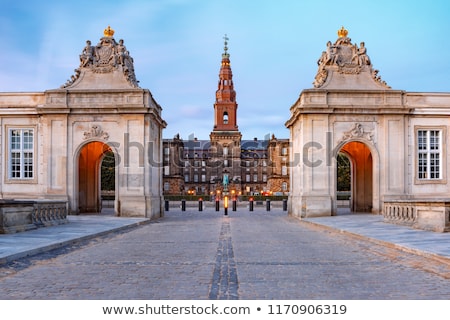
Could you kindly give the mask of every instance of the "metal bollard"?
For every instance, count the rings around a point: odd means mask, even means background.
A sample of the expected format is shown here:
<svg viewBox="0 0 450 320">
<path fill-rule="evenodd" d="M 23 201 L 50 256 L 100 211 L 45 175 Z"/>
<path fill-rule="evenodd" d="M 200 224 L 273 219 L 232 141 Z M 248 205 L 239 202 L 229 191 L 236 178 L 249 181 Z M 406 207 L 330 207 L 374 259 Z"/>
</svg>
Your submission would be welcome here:
<svg viewBox="0 0 450 320">
<path fill-rule="evenodd" d="M 219 211 L 220 209 L 220 202 L 218 198 L 216 198 L 215 207 L 215 211 Z"/>
<path fill-rule="evenodd" d="M 181 209 L 182 211 L 186 211 L 186 201 L 187 200 L 183 199 L 181 201 Z"/>
<path fill-rule="evenodd" d="M 165 211 L 169 211 L 169 200 L 165 200 Z"/>
<path fill-rule="evenodd" d="M 237 203 L 236 199 L 233 199 L 232 204 L 232 211 L 236 211 L 237 207 Z"/>
<path fill-rule="evenodd" d="M 253 199 L 254 198 L 250 198 L 249 201 L 249 211 L 253 211 L 254 206 Z"/>
<path fill-rule="evenodd" d="M 287 211 L 287 199 L 283 199 L 283 211 Z"/>
<path fill-rule="evenodd" d="M 266 211 L 270 211 L 270 200 L 268 199 L 266 199 Z"/>
<path fill-rule="evenodd" d="M 198 209 L 199 211 L 203 211 L 203 199 L 201 198 L 199 198 L 198 203 Z"/>
</svg>

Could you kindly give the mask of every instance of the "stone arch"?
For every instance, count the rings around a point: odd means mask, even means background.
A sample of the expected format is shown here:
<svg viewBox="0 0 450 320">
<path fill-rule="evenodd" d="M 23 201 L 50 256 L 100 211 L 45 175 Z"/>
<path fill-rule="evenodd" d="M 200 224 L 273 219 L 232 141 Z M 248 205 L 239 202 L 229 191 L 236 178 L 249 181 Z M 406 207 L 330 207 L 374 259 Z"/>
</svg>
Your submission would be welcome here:
<svg viewBox="0 0 450 320">
<path fill-rule="evenodd" d="M 379 155 L 377 150 L 373 144 L 363 139 L 351 139 L 341 142 L 334 150 L 333 156 L 336 160 L 338 153 L 343 153 L 348 157 L 351 162 L 351 197 L 350 208 L 352 212 L 361 212 L 380 213 L 380 205 L 379 196 L 380 192 L 379 173 Z M 335 176 L 337 173 L 337 165 L 335 165 L 334 170 Z"/>
<path fill-rule="evenodd" d="M 75 203 L 77 213 L 101 213 L 100 173 L 102 160 L 108 151 L 112 151 L 116 154 L 114 149 L 106 143 L 102 141 L 90 140 L 80 146 L 75 154 L 74 178 L 75 188 Z M 117 171 L 116 173 L 116 187 L 117 185 Z M 117 169 L 117 161 L 116 163 L 116 171 Z"/>
</svg>

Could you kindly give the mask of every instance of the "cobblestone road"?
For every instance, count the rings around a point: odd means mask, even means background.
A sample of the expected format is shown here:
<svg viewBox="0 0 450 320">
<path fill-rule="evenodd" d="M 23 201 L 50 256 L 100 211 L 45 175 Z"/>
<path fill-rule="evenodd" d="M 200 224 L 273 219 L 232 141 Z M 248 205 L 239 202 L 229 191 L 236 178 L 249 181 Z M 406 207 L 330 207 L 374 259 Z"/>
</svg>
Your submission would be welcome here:
<svg viewBox="0 0 450 320">
<path fill-rule="evenodd" d="M 450 267 L 418 256 L 376 245 L 342 234 L 301 222 L 280 211 L 230 212 L 227 217 L 210 209 L 205 211 L 167 212 L 164 219 L 123 232 L 111 234 L 54 251 L 0 266 L 0 299 L 229 299 L 450 299 Z"/>
</svg>

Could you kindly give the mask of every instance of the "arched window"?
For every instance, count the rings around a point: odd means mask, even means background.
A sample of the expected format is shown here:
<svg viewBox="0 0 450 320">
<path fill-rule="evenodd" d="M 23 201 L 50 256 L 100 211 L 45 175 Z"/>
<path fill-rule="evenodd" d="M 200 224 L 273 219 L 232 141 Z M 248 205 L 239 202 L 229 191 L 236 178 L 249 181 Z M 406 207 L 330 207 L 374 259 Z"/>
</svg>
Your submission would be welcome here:
<svg viewBox="0 0 450 320">
<path fill-rule="evenodd" d="M 229 113 L 225 112 L 223 114 L 223 122 L 224 124 L 228 124 L 228 114 Z"/>
</svg>

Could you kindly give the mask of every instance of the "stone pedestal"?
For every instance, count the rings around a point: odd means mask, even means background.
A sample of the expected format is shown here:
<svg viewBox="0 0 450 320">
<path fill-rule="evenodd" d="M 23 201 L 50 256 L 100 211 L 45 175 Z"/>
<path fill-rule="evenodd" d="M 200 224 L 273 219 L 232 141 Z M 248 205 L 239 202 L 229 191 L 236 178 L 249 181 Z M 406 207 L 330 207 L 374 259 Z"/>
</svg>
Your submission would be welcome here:
<svg viewBox="0 0 450 320">
<path fill-rule="evenodd" d="M 449 219 L 450 204 L 449 202 L 441 201 L 433 201 L 431 202 L 424 202 L 416 204 L 417 220 L 413 226 L 420 229 L 438 232 L 450 232 L 450 217 Z"/>
<path fill-rule="evenodd" d="M 37 227 L 33 222 L 32 216 L 34 209 L 34 201 L 7 200 L 0 200 L 0 234 L 12 233 L 36 229 Z"/>
</svg>

